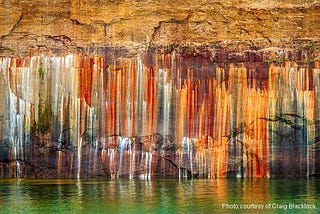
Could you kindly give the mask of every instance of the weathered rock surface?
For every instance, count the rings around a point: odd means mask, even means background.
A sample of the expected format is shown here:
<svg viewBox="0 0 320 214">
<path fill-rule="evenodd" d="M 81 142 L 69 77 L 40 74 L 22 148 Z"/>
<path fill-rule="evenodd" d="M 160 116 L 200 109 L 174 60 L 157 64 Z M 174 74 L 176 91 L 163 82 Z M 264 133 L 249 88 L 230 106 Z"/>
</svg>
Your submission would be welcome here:
<svg viewBox="0 0 320 214">
<path fill-rule="evenodd" d="M 2 0 L 0 10 L 0 55 L 14 55 L 21 54 L 32 48 L 40 48 L 55 51 L 59 50 L 74 51 L 78 48 L 82 48 L 102 46 L 119 46 L 128 47 L 132 49 L 150 46 L 163 46 L 175 44 L 183 46 L 216 45 L 239 50 L 271 48 L 305 48 L 314 49 L 318 48 L 320 29 L 318 25 L 320 13 L 320 3 L 314 0 L 294 1 L 289 0 L 279 1 L 274 0 L 218 1 L 209 0 L 205 1 L 183 0 L 172 1 L 166 0 L 159 1 L 155 0 L 144 1 L 136 0 L 110 0 L 106 1 L 98 0 L 56 0 L 48 1 L 36 0 L 32 1 L 24 0 Z"/>
<path fill-rule="evenodd" d="M 232 1 L 166 0 L 91 0 L 0 0 L 0 178 L 24 177 L 37 178 L 136 177 L 162 176 L 167 177 L 211 177 L 238 176 L 248 177 L 285 176 L 320 176 L 319 146 L 320 96 L 319 90 L 320 30 L 319 26 L 320 2 L 312 0 L 257 0 Z"/>
</svg>

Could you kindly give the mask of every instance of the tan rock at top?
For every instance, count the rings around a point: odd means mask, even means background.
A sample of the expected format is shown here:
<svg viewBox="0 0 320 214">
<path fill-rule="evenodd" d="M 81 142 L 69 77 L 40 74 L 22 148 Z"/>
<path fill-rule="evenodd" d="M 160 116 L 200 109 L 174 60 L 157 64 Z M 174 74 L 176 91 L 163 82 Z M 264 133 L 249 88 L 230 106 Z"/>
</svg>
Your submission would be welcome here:
<svg viewBox="0 0 320 214">
<path fill-rule="evenodd" d="M 320 5 L 319 1 L 309 0 L 268 0 L 220 1 L 178 0 L 174 1 L 168 0 L 83 0 L 1 0 L 0 15 L 0 55 L 23 53 L 31 48 L 74 51 L 78 48 L 110 46 L 119 46 L 131 48 L 135 48 L 152 46 L 181 45 L 185 46 L 216 45 L 241 48 L 245 50 L 251 47 L 264 48 L 299 48 L 303 46 L 318 48 L 320 29 Z"/>
</svg>

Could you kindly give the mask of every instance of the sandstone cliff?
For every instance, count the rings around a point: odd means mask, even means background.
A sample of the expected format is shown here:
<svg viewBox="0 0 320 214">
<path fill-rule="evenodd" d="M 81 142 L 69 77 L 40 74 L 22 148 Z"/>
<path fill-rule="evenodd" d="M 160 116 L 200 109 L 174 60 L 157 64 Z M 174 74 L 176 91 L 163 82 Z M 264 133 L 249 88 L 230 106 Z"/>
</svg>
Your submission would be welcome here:
<svg viewBox="0 0 320 214">
<path fill-rule="evenodd" d="M 57 52 L 63 50 L 68 51 L 85 50 L 89 47 L 94 49 L 96 47 L 115 46 L 128 47 L 132 52 L 142 47 L 177 45 L 190 47 L 207 45 L 213 47 L 225 47 L 231 50 L 235 49 L 239 51 L 251 49 L 258 50 L 267 48 L 306 49 L 319 49 L 319 40 L 320 30 L 319 26 L 320 6 L 319 1 L 311 0 L 301 0 L 297 1 L 287 0 L 278 1 L 274 0 L 245 0 L 241 1 L 233 0 L 229 1 L 213 0 L 200 1 L 196 0 L 179 0 L 175 1 L 163 0 L 151 0 L 145 1 L 135 0 L 34 0 L 1 0 L 0 15 L 0 55 L 17 55 L 26 53 L 30 49 L 39 49 Z"/>
</svg>

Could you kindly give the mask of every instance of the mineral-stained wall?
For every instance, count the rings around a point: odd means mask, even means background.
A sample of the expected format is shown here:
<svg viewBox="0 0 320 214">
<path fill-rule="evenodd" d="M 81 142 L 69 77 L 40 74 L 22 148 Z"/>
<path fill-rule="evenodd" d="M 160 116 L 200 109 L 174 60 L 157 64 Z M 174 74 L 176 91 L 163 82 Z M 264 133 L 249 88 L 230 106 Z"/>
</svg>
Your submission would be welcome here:
<svg viewBox="0 0 320 214">
<path fill-rule="evenodd" d="M 229 176 L 265 177 L 270 176 L 311 176 L 320 175 L 319 121 L 320 117 L 319 26 L 320 5 L 318 1 L 272 1 L 155 1 L 89 0 L 13 1 L 0 0 L 0 73 L 0 177 L 65 178 L 106 177 L 138 177 L 149 178 L 153 176 L 176 177 L 200 177 L 209 178 Z"/>
<path fill-rule="evenodd" d="M 255 60 L 251 62 L 217 63 L 206 57 L 183 55 L 174 51 L 149 50 L 143 55 L 130 59 L 120 58 L 107 65 L 111 50 L 107 50 L 105 57 L 92 57 L 85 55 L 70 55 L 63 57 L 32 56 L 23 59 L 15 58 L 1 58 L 2 90 L 2 119 L 1 172 L 3 177 L 57 177 L 61 178 L 106 176 L 111 177 L 141 177 L 148 178 L 152 176 L 197 177 L 246 176 L 250 177 L 283 176 L 304 176 L 317 175 L 319 171 L 319 124 L 319 64 L 301 60 L 282 62 L 263 61 L 263 56 L 247 54 L 247 58 Z"/>
</svg>

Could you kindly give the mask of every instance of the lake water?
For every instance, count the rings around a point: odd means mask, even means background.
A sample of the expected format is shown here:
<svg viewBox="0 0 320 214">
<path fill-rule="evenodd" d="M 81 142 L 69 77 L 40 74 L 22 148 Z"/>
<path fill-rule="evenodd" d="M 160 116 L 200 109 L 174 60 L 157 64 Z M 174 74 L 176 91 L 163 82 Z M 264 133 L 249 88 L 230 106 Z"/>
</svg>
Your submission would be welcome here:
<svg viewBox="0 0 320 214">
<path fill-rule="evenodd" d="M 320 212 L 320 179 L 314 178 L 304 179 L 228 179 L 194 180 L 155 179 L 150 181 L 144 180 L 85 180 L 81 181 L 73 180 L 0 180 L 0 213 L 205 213 L 251 211 L 257 212 L 260 208 L 263 213 L 275 212 L 282 213 L 294 212 L 315 213 Z"/>
</svg>

